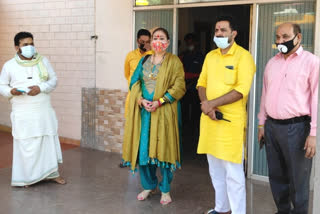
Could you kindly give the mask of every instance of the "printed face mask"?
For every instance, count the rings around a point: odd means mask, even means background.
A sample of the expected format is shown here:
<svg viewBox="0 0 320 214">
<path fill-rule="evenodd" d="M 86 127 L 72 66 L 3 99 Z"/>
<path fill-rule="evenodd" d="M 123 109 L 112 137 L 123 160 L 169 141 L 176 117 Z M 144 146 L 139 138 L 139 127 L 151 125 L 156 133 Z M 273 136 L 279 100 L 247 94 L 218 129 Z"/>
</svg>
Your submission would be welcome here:
<svg viewBox="0 0 320 214">
<path fill-rule="evenodd" d="M 35 47 L 32 45 L 27 45 L 29 46 L 24 46 L 20 48 L 21 50 L 21 55 L 27 58 L 32 58 L 36 52 Z"/>
<path fill-rule="evenodd" d="M 294 42 L 293 42 L 297 35 L 295 35 L 293 39 L 283 43 L 276 43 L 277 47 L 279 51 L 280 52 L 284 54 L 287 54 L 288 53 L 295 48 L 296 45 L 294 45 Z"/>
<path fill-rule="evenodd" d="M 157 52 L 164 51 L 166 50 L 168 46 L 168 42 L 164 41 L 154 40 L 156 41 L 152 41 L 152 44 L 153 50 Z"/>
<path fill-rule="evenodd" d="M 216 43 L 217 47 L 222 49 L 226 49 L 230 44 L 228 41 L 228 37 L 217 37 L 215 35 L 213 41 Z"/>
</svg>

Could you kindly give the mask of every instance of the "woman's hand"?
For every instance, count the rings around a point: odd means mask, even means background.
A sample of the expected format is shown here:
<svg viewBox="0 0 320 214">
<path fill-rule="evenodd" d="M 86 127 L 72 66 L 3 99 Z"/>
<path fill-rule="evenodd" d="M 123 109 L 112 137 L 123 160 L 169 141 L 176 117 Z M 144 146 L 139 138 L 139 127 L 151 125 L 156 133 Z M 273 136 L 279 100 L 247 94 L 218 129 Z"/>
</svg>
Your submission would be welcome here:
<svg viewBox="0 0 320 214">
<path fill-rule="evenodd" d="M 152 102 L 149 101 L 145 99 L 142 99 L 141 103 L 144 108 L 149 112 L 153 111 L 152 110 Z"/>
<path fill-rule="evenodd" d="M 152 104 L 152 111 L 151 112 L 157 111 L 156 110 L 159 106 L 159 101 L 153 101 Z"/>
</svg>

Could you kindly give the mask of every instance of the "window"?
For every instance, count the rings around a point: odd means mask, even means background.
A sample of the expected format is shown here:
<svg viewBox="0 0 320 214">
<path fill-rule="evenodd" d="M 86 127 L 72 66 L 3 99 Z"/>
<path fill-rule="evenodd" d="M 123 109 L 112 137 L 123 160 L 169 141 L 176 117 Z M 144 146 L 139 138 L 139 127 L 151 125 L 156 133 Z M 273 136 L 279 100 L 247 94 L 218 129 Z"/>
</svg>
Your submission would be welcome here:
<svg viewBox="0 0 320 214">
<path fill-rule="evenodd" d="M 174 1 L 175 0 L 135 0 L 135 6 L 145 6 L 160 5 L 172 5 Z"/>
</svg>

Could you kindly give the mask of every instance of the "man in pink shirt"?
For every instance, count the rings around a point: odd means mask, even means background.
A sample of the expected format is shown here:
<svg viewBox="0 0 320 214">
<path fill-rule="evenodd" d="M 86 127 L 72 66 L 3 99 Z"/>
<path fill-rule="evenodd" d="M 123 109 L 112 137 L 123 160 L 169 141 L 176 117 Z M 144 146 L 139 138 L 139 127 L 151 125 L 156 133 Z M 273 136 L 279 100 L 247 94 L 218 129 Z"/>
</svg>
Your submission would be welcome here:
<svg viewBox="0 0 320 214">
<path fill-rule="evenodd" d="M 276 31 L 276 43 L 280 53 L 270 59 L 265 68 L 259 117 L 259 130 L 258 137 L 260 142 L 265 139 L 268 164 L 270 184 L 274 200 L 278 210 L 277 214 L 308 214 L 309 188 L 309 183 L 312 164 L 312 159 L 316 152 L 316 134 L 319 72 L 319 58 L 307 51 L 304 51 L 301 45 L 302 36 L 299 25 L 292 23 L 284 23 L 279 26 Z"/>
</svg>

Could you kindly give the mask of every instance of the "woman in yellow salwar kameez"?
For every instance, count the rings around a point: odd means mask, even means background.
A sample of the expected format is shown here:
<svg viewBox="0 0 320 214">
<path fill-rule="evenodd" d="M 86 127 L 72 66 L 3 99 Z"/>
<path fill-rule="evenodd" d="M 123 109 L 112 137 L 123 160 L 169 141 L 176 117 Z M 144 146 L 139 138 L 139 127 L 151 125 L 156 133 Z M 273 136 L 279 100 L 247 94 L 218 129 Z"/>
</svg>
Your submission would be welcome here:
<svg viewBox="0 0 320 214">
<path fill-rule="evenodd" d="M 170 43 L 168 32 L 162 28 L 157 28 L 152 35 L 152 47 L 154 54 L 141 59 L 131 79 L 130 88 L 130 98 L 128 112 L 126 119 L 123 152 L 123 159 L 124 165 L 130 166 L 133 173 L 136 169 L 136 165 L 139 165 L 140 180 L 144 190 L 136 198 L 141 201 L 146 199 L 158 185 L 158 180 L 156 174 L 157 167 L 159 167 L 162 175 L 162 180 L 159 184 L 159 188 L 162 194 L 160 204 L 169 204 L 172 200 L 170 194 L 170 184 L 172 180 L 175 169 L 180 167 L 181 162 L 180 157 L 180 121 L 181 117 L 180 110 L 179 101 L 183 96 L 185 92 L 185 86 L 183 66 L 178 57 L 172 54 L 165 52 Z"/>
</svg>

